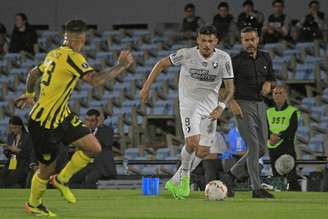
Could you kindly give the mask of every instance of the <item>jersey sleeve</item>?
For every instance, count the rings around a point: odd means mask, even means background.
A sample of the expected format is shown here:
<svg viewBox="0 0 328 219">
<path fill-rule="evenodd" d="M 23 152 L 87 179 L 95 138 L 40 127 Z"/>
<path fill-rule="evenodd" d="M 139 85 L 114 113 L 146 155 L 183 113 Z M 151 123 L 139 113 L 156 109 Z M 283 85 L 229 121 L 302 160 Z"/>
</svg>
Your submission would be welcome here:
<svg viewBox="0 0 328 219">
<path fill-rule="evenodd" d="M 223 79 L 233 79 L 234 77 L 233 69 L 232 66 L 232 62 L 230 56 L 227 54 L 224 61 L 223 66 L 224 64 L 223 69 Z"/>
<path fill-rule="evenodd" d="M 75 75 L 81 78 L 87 74 L 95 70 L 90 66 L 82 55 L 78 53 L 74 53 L 76 54 L 71 54 L 67 56 L 67 63 L 70 69 L 70 72 Z"/>
<path fill-rule="evenodd" d="M 169 55 L 169 58 L 172 64 L 175 65 L 179 65 L 183 64 L 183 63 L 185 59 L 185 49 L 181 49 Z"/>
</svg>

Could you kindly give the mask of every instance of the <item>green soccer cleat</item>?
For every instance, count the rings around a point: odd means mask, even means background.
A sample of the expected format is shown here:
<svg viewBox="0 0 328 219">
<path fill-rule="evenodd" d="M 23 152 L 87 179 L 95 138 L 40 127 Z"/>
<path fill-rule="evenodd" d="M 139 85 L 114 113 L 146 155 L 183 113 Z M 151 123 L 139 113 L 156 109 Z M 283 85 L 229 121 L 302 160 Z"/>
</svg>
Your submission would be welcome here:
<svg viewBox="0 0 328 219">
<path fill-rule="evenodd" d="M 190 177 L 188 176 L 182 176 L 181 181 L 181 185 L 180 185 L 177 193 L 180 195 L 178 196 L 187 197 L 190 195 Z"/>
<path fill-rule="evenodd" d="M 61 194 L 64 198 L 66 200 L 70 203 L 74 204 L 75 202 L 76 204 L 76 199 L 74 195 L 71 191 L 69 187 L 66 185 L 58 181 L 60 180 L 57 179 L 57 175 L 53 175 L 50 180 L 50 184 L 51 184 L 60 191 Z"/>
<path fill-rule="evenodd" d="M 46 208 L 48 207 L 46 207 L 42 204 L 40 204 L 36 207 L 31 206 L 27 201 L 24 206 L 25 211 L 29 214 L 31 214 L 37 216 L 43 216 L 54 217 L 57 215 Z"/>
<path fill-rule="evenodd" d="M 171 179 L 167 181 L 165 185 L 165 189 L 166 189 L 171 193 L 175 200 L 176 199 L 185 199 L 180 195 L 178 194 L 179 186 L 174 184 L 172 180 Z"/>
</svg>

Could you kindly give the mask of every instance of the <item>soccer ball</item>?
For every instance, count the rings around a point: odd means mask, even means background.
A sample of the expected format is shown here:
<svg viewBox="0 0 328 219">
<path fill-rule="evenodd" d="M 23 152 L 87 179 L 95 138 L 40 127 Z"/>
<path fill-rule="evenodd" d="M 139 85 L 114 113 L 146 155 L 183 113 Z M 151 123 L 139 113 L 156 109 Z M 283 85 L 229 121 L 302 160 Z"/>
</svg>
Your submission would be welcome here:
<svg viewBox="0 0 328 219">
<path fill-rule="evenodd" d="M 208 200 L 213 201 L 222 200 L 226 197 L 227 193 L 227 189 L 226 185 L 222 182 L 218 180 L 214 180 L 210 182 L 206 185 L 205 192 L 205 198 Z"/>
</svg>

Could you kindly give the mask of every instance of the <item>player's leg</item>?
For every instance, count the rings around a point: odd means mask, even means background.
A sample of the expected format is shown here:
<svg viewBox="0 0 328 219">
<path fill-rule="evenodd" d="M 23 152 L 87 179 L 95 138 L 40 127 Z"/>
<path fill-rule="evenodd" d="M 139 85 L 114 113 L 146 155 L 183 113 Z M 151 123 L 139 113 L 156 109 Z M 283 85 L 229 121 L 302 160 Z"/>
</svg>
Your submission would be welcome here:
<svg viewBox="0 0 328 219">
<path fill-rule="evenodd" d="M 57 134 L 51 130 L 41 127 L 39 123 L 29 119 L 28 126 L 29 131 L 33 144 L 33 151 L 35 156 L 39 163 L 39 168 L 34 174 L 32 178 L 31 185 L 31 189 L 28 201 L 25 205 L 25 209 L 28 213 L 37 215 L 42 216 L 55 216 L 55 214 L 50 211 L 43 205 L 42 201 L 42 197 L 47 188 L 47 186 L 50 176 L 54 173 L 55 169 L 55 162 L 58 152 L 59 145 L 58 142 L 59 140 Z"/>
<path fill-rule="evenodd" d="M 39 216 L 56 216 L 56 215 L 45 207 L 42 202 L 42 197 L 47 188 L 48 183 L 50 176 L 54 173 L 55 169 L 55 161 L 53 161 L 53 162 L 47 165 L 45 164 L 39 163 L 39 167 L 38 171 L 36 171 L 32 179 L 31 185 L 31 189 L 29 199 L 27 203 L 25 203 L 25 208 L 26 212 Z"/>
<path fill-rule="evenodd" d="M 181 110 L 180 113 L 182 125 L 183 130 L 185 138 L 185 144 L 181 152 L 181 165 L 180 167 L 169 181 L 166 183 L 165 188 L 176 198 L 182 198 L 178 193 L 179 188 L 181 184 L 182 178 L 186 181 L 190 181 L 190 168 L 191 168 L 190 164 L 194 150 L 195 146 L 197 146 L 199 142 L 199 124 L 200 118 L 195 109 L 193 111 L 189 110 Z"/>
<path fill-rule="evenodd" d="M 210 146 L 212 146 L 214 141 L 216 126 L 216 121 L 214 121 L 208 118 L 202 118 L 199 123 L 199 130 L 200 134 L 195 138 L 190 140 L 193 140 L 192 145 L 195 150 L 195 154 L 191 156 L 189 173 L 189 177 L 184 177 L 182 174 L 181 185 L 179 191 L 180 195 L 185 196 L 183 197 L 189 196 L 190 192 L 190 172 L 194 170 L 199 164 L 209 153 Z"/>
<path fill-rule="evenodd" d="M 71 114 L 64 120 L 61 131 L 63 134 L 62 142 L 66 145 L 72 144 L 78 148 L 78 149 L 73 155 L 70 160 L 60 172 L 59 174 L 51 177 L 51 182 L 61 193 L 64 198 L 70 203 L 75 203 L 76 199 L 75 197 L 67 185 L 71 177 L 77 172 L 85 167 L 97 154 L 101 152 L 101 147 L 98 141 L 93 134 L 91 134 L 89 129 L 85 127 L 76 115 Z"/>
<path fill-rule="evenodd" d="M 88 165 L 92 158 L 96 157 L 97 154 L 101 152 L 101 147 L 98 141 L 93 134 L 89 134 L 77 140 L 72 144 L 78 148 L 78 149 L 73 155 L 70 160 L 58 175 L 52 177 L 51 182 L 61 193 L 66 200 L 70 203 L 75 203 L 76 199 L 75 197 L 67 185 L 67 184 L 73 175 Z"/>
</svg>

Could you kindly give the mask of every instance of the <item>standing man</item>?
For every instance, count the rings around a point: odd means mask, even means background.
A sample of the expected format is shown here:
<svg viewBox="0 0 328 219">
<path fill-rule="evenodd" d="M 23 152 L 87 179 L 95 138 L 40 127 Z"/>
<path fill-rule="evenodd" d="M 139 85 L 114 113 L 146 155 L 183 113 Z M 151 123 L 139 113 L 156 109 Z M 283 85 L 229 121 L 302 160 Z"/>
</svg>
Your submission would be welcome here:
<svg viewBox="0 0 328 219">
<path fill-rule="evenodd" d="M 90 131 L 69 108 L 69 98 L 80 78 L 94 86 L 102 86 L 106 81 L 114 79 L 118 75 L 126 70 L 134 61 L 132 55 L 127 51 L 122 51 L 118 58 L 118 63 L 111 68 L 105 69 L 100 72 L 96 72 L 86 61 L 80 52 L 86 41 L 87 26 L 85 22 L 77 19 L 67 22 L 65 26 L 65 37 L 63 45 L 49 52 L 43 62 L 31 70 L 28 75 L 26 85 L 26 93 L 19 97 L 16 101 L 16 106 L 22 108 L 28 106 L 34 105 L 30 113 L 28 127 L 32 140 L 36 157 L 39 162 L 39 169 L 33 176 L 30 195 L 28 200 L 25 204 L 25 209 L 28 213 L 40 216 L 55 216 L 55 214 L 46 208 L 42 202 L 42 197 L 47 188 L 48 182 L 51 176 L 51 184 L 59 190 L 64 198 L 70 203 L 75 203 L 76 199 L 67 184 L 74 174 L 85 167 L 90 161 L 94 157 L 101 152 L 101 146 L 96 138 Z M 71 159 L 58 175 L 54 175 L 56 160 L 61 142 L 67 145 L 71 144 L 79 148 L 73 155 Z M 35 105 L 34 103 L 34 89 L 37 82 L 40 77 L 40 95 Z"/>
<path fill-rule="evenodd" d="M 228 178 L 227 182 L 228 188 L 228 196 L 232 197 L 234 194 L 232 187 L 232 181 L 236 178 L 240 178 L 246 175 L 245 166 L 245 161 L 247 164 L 248 174 L 250 178 L 253 191 L 252 198 L 273 198 L 273 195 L 264 190 L 261 186 L 261 182 L 259 174 L 259 166 L 258 162 L 259 158 L 264 155 L 267 142 L 267 131 L 266 108 L 263 98 L 271 92 L 271 88 L 274 78 L 271 59 L 269 54 L 258 49 L 259 39 L 258 33 L 256 29 L 252 27 L 247 27 L 241 30 L 241 40 L 244 50 L 234 57 L 232 61 L 235 77 L 235 84 L 236 90 L 235 95 L 235 99 L 230 102 L 230 107 L 232 112 L 237 118 L 238 129 L 242 138 L 244 139 L 248 149 L 246 154 L 232 167 L 228 173 Z"/>
<path fill-rule="evenodd" d="M 175 198 L 182 198 L 190 195 L 190 171 L 199 164 L 202 159 L 209 153 L 209 147 L 212 146 L 215 138 L 216 124 L 226 106 L 232 97 L 234 92 L 233 75 L 231 60 L 228 54 L 216 48 L 218 41 L 216 34 L 217 32 L 215 27 L 211 25 L 207 25 L 200 28 L 198 33 L 197 40 L 198 46 L 190 48 L 183 48 L 159 61 L 153 68 L 140 93 L 142 101 L 146 102 L 149 95 L 150 87 L 161 71 L 172 65 L 181 65 L 179 85 L 179 95 L 180 113 L 185 139 L 185 145 L 181 152 L 181 166 L 175 175 L 166 183 L 166 187 Z M 222 81 L 224 81 L 227 93 L 223 102 L 218 102 L 219 91 Z"/>
<path fill-rule="evenodd" d="M 286 154 L 291 156 L 294 161 L 294 165 L 296 160 L 296 155 L 294 143 L 295 134 L 298 126 L 299 111 L 295 107 L 288 105 L 287 101 L 288 91 L 287 86 L 283 85 L 279 85 L 274 88 L 273 93 L 273 99 L 276 107 L 269 108 L 267 111 L 267 116 L 269 128 L 269 140 L 267 146 L 268 146 L 271 163 L 272 168 L 274 176 L 280 176 L 281 173 L 276 168 L 278 164 L 276 162 L 281 156 Z M 298 177 L 296 171 L 296 164 L 291 169 L 291 171 L 287 174 L 287 178 L 289 185 L 289 190 L 294 191 L 299 191 L 302 189 L 298 183 Z"/>
</svg>

